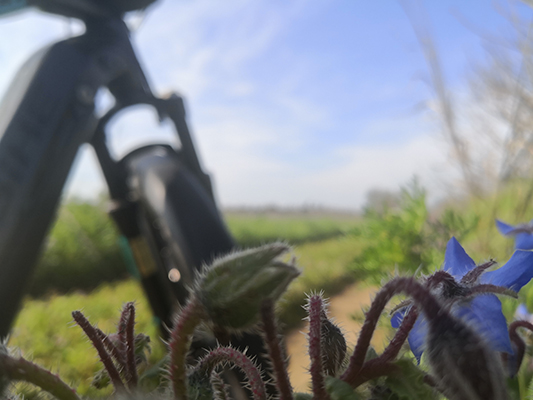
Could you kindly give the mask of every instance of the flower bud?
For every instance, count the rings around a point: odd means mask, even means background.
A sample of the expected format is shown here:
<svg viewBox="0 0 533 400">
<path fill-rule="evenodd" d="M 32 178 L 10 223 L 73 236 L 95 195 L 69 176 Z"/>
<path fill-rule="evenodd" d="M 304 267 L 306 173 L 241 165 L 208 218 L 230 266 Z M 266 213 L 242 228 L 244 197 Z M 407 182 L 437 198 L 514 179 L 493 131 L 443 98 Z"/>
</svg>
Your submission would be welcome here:
<svg viewBox="0 0 533 400">
<path fill-rule="evenodd" d="M 322 317 L 321 336 L 321 342 L 324 373 L 328 376 L 336 376 L 337 374 L 342 368 L 345 358 L 347 350 L 346 340 L 340 328 L 331 321 L 324 312 Z"/>
<path fill-rule="evenodd" d="M 293 265 L 277 260 L 278 256 L 288 251 L 290 247 L 280 243 L 275 243 L 257 248 L 235 253 L 215 261 L 213 265 L 209 267 L 200 279 L 195 291 L 198 297 L 206 309 L 210 319 L 214 324 L 227 329 L 244 329 L 254 324 L 258 318 L 262 301 L 269 299 L 275 301 L 283 294 L 289 284 L 301 272 Z"/>
<path fill-rule="evenodd" d="M 481 337 L 465 324 L 446 313 L 442 313 L 430 319 L 427 345 L 428 351 L 428 360 L 431 366 L 434 377 L 439 387 L 449 399 L 454 400 L 466 399 L 493 400 L 500 400 L 507 399 L 506 388 L 502 366 L 499 357 L 485 342 Z"/>
</svg>

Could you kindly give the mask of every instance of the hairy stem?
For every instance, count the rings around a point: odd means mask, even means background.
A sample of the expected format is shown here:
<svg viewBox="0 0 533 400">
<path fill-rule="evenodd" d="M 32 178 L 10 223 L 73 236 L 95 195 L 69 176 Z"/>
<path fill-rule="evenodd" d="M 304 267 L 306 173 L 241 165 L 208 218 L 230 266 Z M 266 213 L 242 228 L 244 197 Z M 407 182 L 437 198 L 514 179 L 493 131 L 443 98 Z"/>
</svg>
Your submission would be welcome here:
<svg viewBox="0 0 533 400">
<path fill-rule="evenodd" d="M 292 392 L 293 392 L 287 370 L 287 362 L 283 355 L 275 322 L 274 305 L 270 299 L 263 302 L 261 309 L 261 316 L 265 339 L 271 361 L 275 379 L 275 383 L 279 393 L 280 400 L 293 400 Z"/>
<path fill-rule="evenodd" d="M 129 315 L 129 311 L 128 306 L 130 303 L 128 302 L 123 306 L 117 329 L 119 347 L 119 351 L 125 354 L 127 345 L 126 344 L 126 335 L 127 323 Z"/>
<path fill-rule="evenodd" d="M 349 366 L 340 378 L 353 386 L 356 381 L 357 376 L 361 369 L 379 318 L 387 303 L 393 296 L 401 292 L 411 296 L 428 318 L 438 315 L 441 307 L 430 291 L 412 278 L 399 277 L 392 280 L 383 286 L 376 296 L 367 314 L 353 354 L 350 359 Z"/>
<path fill-rule="evenodd" d="M 239 367 L 245 374 L 250 385 L 251 391 L 255 400 L 266 400 L 267 398 L 265 384 L 258 368 L 247 356 L 238 350 L 230 347 L 219 347 L 209 352 L 199 363 L 193 373 L 209 375 L 213 372 L 218 365 L 227 363 L 231 363 Z"/>
<path fill-rule="evenodd" d="M 48 392 L 60 400 L 80 400 L 74 389 L 70 387 L 57 376 L 46 370 L 22 358 L 16 359 L 0 353 L 0 376 L 6 376 L 11 380 L 24 381 L 35 385 Z"/>
<path fill-rule="evenodd" d="M 216 371 L 212 371 L 210 378 L 210 382 L 213 390 L 213 400 L 230 400 L 230 397 L 228 387 L 224 381 Z"/>
<path fill-rule="evenodd" d="M 325 388 L 325 383 L 323 371 L 323 362 L 321 348 L 321 335 L 323 308 L 322 298 L 318 295 L 314 295 L 309 298 L 308 306 L 309 318 L 309 335 L 308 339 L 309 345 L 309 354 L 311 363 L 310 370 L 312 383 L 313 399 L 329 399 L 329 396 Z"/>
<path fill-rule="evenodd" d="M 395 335 L 387 347 L 379 357 L 368 361 L 363 366 L 363 371 L 367 368 L 373 368 L 376 366 L 381 365 L 393 360 L 397 356 L 414 325 L 415 324 L 419 314 L 416 306 L 412 306 L 410 310 L 406 313 L 400 326 Z"/>
<path fill-rule="evenodd" d="M 96 330 L 80 311 L 73 311 L 72 315 L 75 321 L 82 329 L 90 340 L 97 351 L 100 358 L 114 386 L 117 391 L 124 391 L 125 387 L 120 377 L 120 375 L 113 362 L 106 350 L 102 340 Z"/>
<path fill-rule="evenodd" d="M 170 372 L 174 395 L 177 400 L 188 400 L 186 367 L 186 358 L 192 339 L 195 329 L 205 316 L 205 312 L 203 307 L 197 297 L 192 295 L 186 305 L 178 316 L 176 323 L 172 331 L 169 345 L 170 347 Z"/>
<path fill-rule="evenodd" d="M 126 366 L 128 385 L 130 388 L 134 388 L 137 386 L 138 380 L 135 357 L 135 337 L 134 333 L 135 317 L 135 309 L 134 304 L 131 302 L 126 305 L 128 316 L 126 326 Z"/>
<path fill-rule="evenodd" d="M 107 350 L 110 354 L 120 366 L 122 368 L 126 368 L 126 361 L 123 355 L 111 340 L 108 335 L 107 335 L 102 331 L 98 328 L 95 327 L 95 329 Z"/>
<path fill-rule="evenodd" d="M 506 295 L 513 298 L 518 298 L 518 293 L 515 291 L 502 286 L 499 286 L 491 284 L 480 284 L 470 289 L 466 296 L 471 297 L 481 294 L 489 293 Z"/>
<path fill-rule="evenodd" d="M 509 329 L 509 337 L 515 348 L 516 367 L 516 371 L 512 371 L 516 374 L 518 372 L 524 356 L 526 346 L 522 338 L 518 335 L 517 330 L 519 328 L 525 328 L 533 332 L 533 324 L 527 321 L 522 320 L 518 320 L 510 324 Z M 506 353 L 504 359 L 509 357 Z"/>
<path fill-rule="evenodd" d="M 368 382 L 369 380 L 376 379 L 380 377 L 392 375 L 397 372 L 398 372 L 399 368 L 398 366 L 389 362 L 384 362 L 379 364 L 369 364 L 367 367 L 366 363 L 363 368 L 357 376 L 356 380 L 352 383 L 352 387 L 356 388 L 364 383 Z"/>
<path fill-rule="evenodd" d="M 462 277 L 461 282 L 462 283 L 470 284 L 473 283 L 477 282 L 478 278 L 483 274 L 483 272 L 495 264 L 496 264 L 496 261 L 492 260 L 489 261 L 483 264 L 477 266 L 468 272 Z"/>
<path fill-rule="evenodd" d="M 387 347 L 379 357 L 370 360 L 364 363 L 362 368 L 356 379 L 353 383 L 353 386 L 356 387 L 372 379 L 392 373 L 395 366 L 389 363 L 397 356 L 414 325 L 418 317 L 418 312 L 416 306 L 412 306 L 410 310 L 407 311 L 400 326 L 395 335 Z"/>
</svg>

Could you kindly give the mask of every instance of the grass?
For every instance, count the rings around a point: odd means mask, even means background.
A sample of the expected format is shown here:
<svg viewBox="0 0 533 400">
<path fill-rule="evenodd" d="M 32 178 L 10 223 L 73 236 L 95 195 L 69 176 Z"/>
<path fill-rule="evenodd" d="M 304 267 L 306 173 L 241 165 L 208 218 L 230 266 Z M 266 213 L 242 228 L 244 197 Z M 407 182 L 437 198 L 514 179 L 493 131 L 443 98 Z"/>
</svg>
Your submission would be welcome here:
<svg viewBox="0 0 533 400">
<path fill-rule="evenodd" d="M 255 213 L 235 212 L 226 212 L 224 216 L 230 230 L 237 241 L 242 247 L 252 247 L 282 239 L 293 245 L 321 241 L 340 236 L 349 231 L 359 223 L 360 218 L 352 214 L 340 214 L 312 213 L 308 214 L 296 213 L 264 212 Z"/>
<path fill-rule="evenodd" d="M 66 295 L 53 295 L 46 299 L 25 301 L 24 306 L 17 319 L 8 344 L 20 349 L 25 357 L 29 357 L 38 364 L 50 369 L 66 381 L 75 385 L 82 394 L 96 394 L 95 390 L 90 388 L 91 378 L 100 368 L 96 353 L 78 326 L 74 325 L 71 315 L 72 310 L 82 310 L 92 323 L 96 323 L 105 332 L 115 332 L 121 306 L 128 301 L 136 301 L 137 313 L 136 331 L 148 334 L 152 339 L 152 352 L 150 359 L 154 362 L 162 358 L 164 351 L 162 343 L 156 339 L 158 335 L 156 325 L 152 323 L 152 315 L 139 285 L 133 279 L 125 282 L 106 284 L 89 294 L 77 293 Z"/>
<path fill-rule="evenodd" d="M 502 263 L 506 262 L 513 252 L 514 246 L 514 241 L 512 237 L 504 237 L 497 230 L 494 219 L 499 219 L 512 225 L 529 222 L 532 218 L 533 212 L 533 203 L 532 199 L 533 187 L 530 181 L 518 180 L 504 186 L 496 193 L 477 199 L 468 199 L 462 202 L 456 202 L 450 205 L 464 216 L 477 215 L 479 219 L 477 227 L 462 243 L 468 253 L 477 263 L 492 257 Z"/>
<path fill-rule="evenodd" d="M 279 317 L 286 328 L 292 328 L 298 326 L 305 315 L 302 305 L 305 305 L 306 294 L 322 291 L 328 297 L 335 295 L 357 279 L 355 275 L 348 271 L 347 266 L 362 250 L 361 244 L 351 236 L 344 236 L 339 238 L 326 240 L 322 242 L 302 245 L 296 247 L 295 252 L 297 259 L 297 264 L 302 270 L 302 274 L 290 287 L 280 304 L 279 311 Z"/>
</svg>

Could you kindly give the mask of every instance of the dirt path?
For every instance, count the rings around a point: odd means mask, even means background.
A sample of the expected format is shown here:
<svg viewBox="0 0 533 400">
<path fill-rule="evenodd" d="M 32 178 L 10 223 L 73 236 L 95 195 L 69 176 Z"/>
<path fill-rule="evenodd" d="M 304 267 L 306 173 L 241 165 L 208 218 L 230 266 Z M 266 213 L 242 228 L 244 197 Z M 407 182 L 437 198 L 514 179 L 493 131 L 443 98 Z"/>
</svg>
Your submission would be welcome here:
<svg viewBox="0 0 533 400">
<path fill-rule="evenodd" d="M 353 348 L 355 344 L 356 339 L 361 327 L 361 323 L 355 321 L 350 317 L 353 315 L 362 315 L 362 307 L 368 306 L 376 290 L 375 288 L 361 288 L 356 284 L 349 287 L 338 295 L 330 299 L 329 306 L 330 316 L 332 316 L 343 330 L 349 348 Z M 291 380 L 296 391 L 305 392 L 309 392 L 309 376 L 307 372 L 309 361 L 307 351 L 307 347 L 306 334 L 308 329 L 307 324 L 298 331 L 294 331 L 287 335 L 286 340 L 287 347 L 290 357 L 289 372 Z M 378 331 L 372 340 L 373 346 L 378 350 L 382 349 L 384 336 L 383 333 Z"/>
</svg>

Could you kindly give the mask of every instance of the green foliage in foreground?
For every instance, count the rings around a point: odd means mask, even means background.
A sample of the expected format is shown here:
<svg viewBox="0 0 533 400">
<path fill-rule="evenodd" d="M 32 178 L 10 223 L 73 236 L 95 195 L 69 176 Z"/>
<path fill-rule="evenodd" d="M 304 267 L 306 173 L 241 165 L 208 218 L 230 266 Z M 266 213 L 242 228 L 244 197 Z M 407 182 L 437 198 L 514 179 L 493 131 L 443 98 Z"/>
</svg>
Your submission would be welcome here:
<svg viewBox="0 0 533 400">
<path fill-rule="evenodd" d="M 246 378 L 243 382 L 254 400 L 281 399 L 381 400 L 388 399 L 430 400 L 501 399 L 526 397 L 523 390 L 508 390 L 515 387 L 523 356 L 516 351 L 516 360 L 501 355 L 505 336 L 486 337 L 486 327 L 515 331 L 519 327 L 533 331 L 533 324 L 517 320 L 510 325 L 493 315 L 482 321 L 469 315 L 495 309 L 492 302 L 469 300 L 494 293 L 516 297 L 509 287 L 522 287 L 525 268 L 527 280 L 532 278 L 533 253 L 525 251 L 515 252 L 515 263 L 487 285 L 482 283 L 487 266 L 465 261 L 466 254 L 458 242 L 453 238 L 448 245 L 446 261 L 450 266 L 449 273 L 443 270 L 418 280 L 412 277 L 396 277 L 382 285 L 365 316 L 365 321 L 353 350 L 348 348 L 343 332 L 328 316 L 328 306 L 320 294 L 310 294 L 306 307 L 309 324 L 308 342 L 312 398 L 307 394 L 293 393 L 282 343 L 276 326 L 275 303 L 292 279 L 300 275 L 292 258 L 287 262 L 283 257 L 291 248 L 280 242 L 228 255 L 217 260 L 197 278 L 188 300 L 178 314 L 171 332 L 164 364 L 158 367 L 165 378 L 155 387 L 144 384 L 152 369 L 147 369 L 145 352 L 148 338 L 137 329 L 135 304 L 131 302 L 125 304 L 115 329 L 101 330 L 78 309 L 71 314 L 75 322 L 94 346 L 102 363 L 96 374 L 98 387 L 111 387 L 116 398 L 152 398 L 186 400 L 230 399 L 230 381 L 223 380 L 221 374 L 227 366 L 239 368 Z M 51 373 L 8 349 L 0 342 L 0 397 L 12 398 L 8 383 L 21 381 L 30 383 L 62 400 L 80 400 L 79 392 Z M 203 334 L 222 335 L 256 329 L 262 332 L 266 349 L 266 361 L 254 363 L 244 349 L 220 344 L 205 349 L 204 355 L 198 358 L 191 353 L 193 339 L 200 329 Z M 407 296 L 412 307 L 406 310 L 401 323 L 384 351 L 380 355 L 370 347 L 370 340 L 390 300 L 399 293 Z M 404 344 L 409 334 L 416 331 L 425 342 L 422 365 L 407 354 Z M 513 345 L 528 347 L 519 336 L 509 334 Z M 425 319 L 422 328 L 414 323 L 421 318 Z M 271 382 L 272 395 L 268 395 L 267 388 Z M 264 368 L 272 368 L 269 374 L 264 373 Z"/>
</svg>

